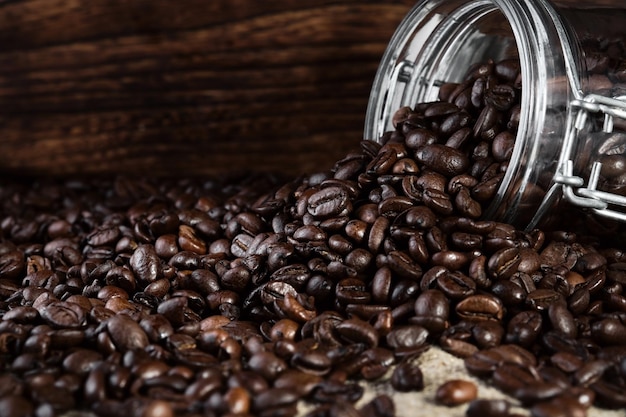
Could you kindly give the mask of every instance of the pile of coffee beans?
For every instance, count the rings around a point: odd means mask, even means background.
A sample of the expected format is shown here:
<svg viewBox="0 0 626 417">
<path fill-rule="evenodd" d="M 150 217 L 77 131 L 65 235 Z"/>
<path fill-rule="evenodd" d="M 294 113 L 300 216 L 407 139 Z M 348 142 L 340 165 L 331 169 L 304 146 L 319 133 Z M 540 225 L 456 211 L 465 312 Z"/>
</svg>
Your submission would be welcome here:
<svg viewBox="0 0 626 417">
<path fill-rule="evenodd" d="M 466 83 L 443 85 L 440 101 L 399 109 L 394 118 L 395 129 L 378 142 L 366 141 L 327 171 L 288 180 L 267 175 L 252 174 L 213 179 L 129 179 L 4 181 L 0 188 L 0 416 L 58 416 L 77 409 L 90 416 L 230 416 L 293 417 L 302 401 L 312 405 L 306 417 L 395 417 L 393 398 L 382 393 L 363 405 L 361 380 L 387 380 L 398 393 L 423 390 L 425 380 L 415 360 L 433 344 L 464 359 L 468 371 L 516 398 L 534 417 L 585 416 L 590 405 L 626 408 L 626 250 L 604 247 L 595 240 L 566 231 L 519 230 L 510 225 L 480 218 L 506 171 L 519 121 L 521 85 L 517 61 L 480 64 L 469 71 Z M 478 399 L 475 385 L 468 381 L 452 380 L 438 388 L 434 401 L 451 406 L 467 403 L 467 416 L 512 416 L 510 401 Z"/>
</svg>

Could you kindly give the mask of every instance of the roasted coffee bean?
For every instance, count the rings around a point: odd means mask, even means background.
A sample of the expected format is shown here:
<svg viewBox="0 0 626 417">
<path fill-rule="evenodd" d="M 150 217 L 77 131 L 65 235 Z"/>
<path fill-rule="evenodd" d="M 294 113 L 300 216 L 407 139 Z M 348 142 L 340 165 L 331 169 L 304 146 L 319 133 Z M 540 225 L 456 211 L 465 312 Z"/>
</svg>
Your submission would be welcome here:
<svg viewBox="0 0 626 417">
<path fill-rule="evenodd" d="M 509 401 L 501 399 L 476 399 L 471 401 L 465 413 L 466 417 L 500 417 L 508 415 L 511 405 Z"/>
<path fill-rule="evenodd" d="M 586 387 L 596 382 L 601 378 L 604 373 L 611 365 L 610 363 L 604 360 L 600 359 L 586 363 L 578 369 L 576 371 L 573 376 L 573 382 L 577 385 L 584 386 Z"/>
<path fill-rule="evenodd" d="M 476 284 L 471 278 L 458 271 L 453 271 L 438 276 L 436 282 L 438 288 L 449 298 L 454 300 L 463 299 L 472 295 L 476 289 Z M 456 269 L 455 267 L 450 269 Z"/>
<path fill-rule="evenodd" d="M 539 336 L 542 328 L 543 322 L 541 314 L 536 311 L 530 310 L 528 311 L 523 311 L 517 314 L 510 320 L 508 324 L 506 340 L 524 347 L 530 347 Z"/>
<path fill-rule="evenodd" d="M 392 387 L 398 391 L 403 392 L 420 391 L 424 389 L 424 378 L 421 369 L 415 364 L 408 362 L 402 362 L 395 367 L 390 380 Z"/>
<path fill-rule="evenodd" d="M 526 293 L 522 288 L 511 281 L 507 280 L 500 280 L 495 282 L 491 288 L 492 293 L 498 297 L 502 302 L 505 306 L 509 306 L 518 305 L 525 301 Z"/>
<path fill-rule="evenodd" d="M 482 349 L 486 349 L 499 346 L 504 336 L 504 329 L 500 323 L 493 320 L 482 320 L 475 323 L 472 327 L 472 336 L 477 346 Z"/>
<path fill-rule="evenodd" d="M 591 329 L 591 336 L 600 343 L 607 345 L 619 344 L 621 345 L 625 339 L 626 335 L 626 326 L 619 320 L 615 318 L 605 318 L 607 319 L 600 320 L 593 323 Z"/>
<path fill-rule="evenodd" d="M 477 397 L 478 391 L 476 384 L 465 380 L 456 379 L 454 380 L 449 380 L 438 387 L 435 394 L 435 402 L 448 406 L 455 406 L 472 401 Z"/>
<path fill-rule="evenodd" d="M 421 278 L 422 274 L 421 266 L 414 261 L 409 255 L 404 252 L 396 251 L 392 251 L 387 256 L 387 264 L 392 271 L 402 277 L 417 281 Z"/>
<path fill-rule="evenodd" d="M 462 152 L 452 148 L 437 144 L 432 144 L 423 146 L 417 149 L 415 156 L 418 161 L 438 173 L 450 178 L 463 173 L 469 168 L 469 160 L 466 155 Z"/>
<path fill-rule="evenodd" d="M 520 389 L 538 383 L 538 377 L 533 372 L 532 368 L 530 368 L 516 364 L 505 364 L 503 365 L 497 366 L 493 374 L 493 384 L 499 389 L 508 394 L 513 395 Z"/>
<path fill-rule="evenodd" d="M 158 279 L 161 272 L 161 267 L 160 260 L 153 246 L 147 245 L 139 245 L 130 258 L 130 265 L 136 277 L 144 282 L 152 282 Z"/>
<path fill-rule="evenodd" d="M 40 309 L 39 313 L 43 319 L 53 327 L 62 328 L 79 328 L 84 327 L 86 319 L 86 312 L 77 304 L 69 302 L 56 301 L 52 301 Z"/>
<path fill-rule="evenodd" d="M 450 310 L 450 305 L 449 301 L 441 291 L 437 290 L 426 290 L 419 295 L 414 304 L 415 316 L 412 320 L 416 324 L 421 325 L 429 331 L 435 333 L 439 333 L 445 329 L 448 325 L 448 321 Z"/>
<path fill-rule="evenodd" d="M 342 187 L 328 187 L 320 190 L 310 196 L 307 202 L 307 211 L 315 217 L 321 218 L 325 218 L 340 215 L 347 207 L 349 203 L 347 192 Z"/>
<path fill-rule="evenodd" d="M 500 279 L 509 278 L 516 272 L 521 261 L 520 251 L 516 248 L 505 248 L 498 251 L 489 258 L 487 267 L 490 275 L 494 278 Z"/>
<path fill-rule="evenodd" d="M 531 415 L 534 417 L 556 417 L 560 416 L 583 417 L 587 415 L 586 410 L 574 401 L 564 396 L 553 399 L 549 401 L 545 401 L 534 405 L 531 409 Z"/>
<path fill-rule="evenodd" d="M 551 304 L 548 308 L 548 314 L 553 328 L 568 337 L 572 338 L 576 338 L 578 330 L 574 317 L 568 309 L 566 304 L 563 302 L 558 302 Z"/>
<path fill-rule="evenodd" d="M 377 330 L 367 322 L 357 319 L 349 319 L 340 323 L 336 326 L 336 330 L 340 337 L 348 343 L 361 343 L 369 347 L 377 346 L 379 336 Z"/>
<path fill-rule="evenodd" d="M 512 395 L 525 405 L 535 404 L 538 402 L 545 401 L 555 397 L 563 393 L 566 388 L 557 383 L 536 381 L 534 383 L 522 386 L 515 390 L 514 394 Z"/>
<path fill-rule="evenodd" d="M 469 295 L 458 302 L 455 308 L 458 315 L 464 319 L 472 321 L 492 320 L 496 320 L 498 321 L 502 319 L 504 311 L 501 301 L 496 297 L 488 294 L 476 294 L 474 295 Z"/>
<path fill-rule="evenodd" d="M 145 348 L 149 343 L 147 335 L 137 322 L 127 316 L 122 314 L 118 314 L 108 319 L 106 323 L 108 333 L 116 347 L 122 351 L 141 349 Z"/>
<path fill-rule="evenodd" d="M 429 335 L 428 330 L 423 327 L 416 325 L 406 325 L 404 326 L 397 326 L 386 335 L 386 341 L 389 346 L 395 349 L 405 348 L 406 349 L 412 349 L 420 347 L 426 343 Z"/>
<path fill-rule="evenodd" d="M 535 309 L 540 311 L 547 310 L 549 307 L 551 305 L 562 300 L 562 295 L 555 291 L 550 289 L 536 289 L 536 290 L 529 292 L 526 298 L 526 304 Z"/>
</svg>

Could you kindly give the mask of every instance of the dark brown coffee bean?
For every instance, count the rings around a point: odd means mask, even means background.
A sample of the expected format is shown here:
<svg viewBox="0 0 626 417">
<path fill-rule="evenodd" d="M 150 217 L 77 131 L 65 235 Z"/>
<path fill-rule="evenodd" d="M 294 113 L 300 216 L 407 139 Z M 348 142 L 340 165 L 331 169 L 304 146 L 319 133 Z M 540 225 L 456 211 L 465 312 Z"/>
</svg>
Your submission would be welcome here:
<svg viewBox="0 0 626 417">
<path fill-rule="evenodd" d="M 415 364 L 408 362 L 402 362 L 394 368 L 390 381 L 393 388 L 400 392 L 420 391 L 424 389 L 424 378 L 421 369 Z"/>
<path fill-rule="evenodd" d="M 567 305 L 563 302 L 557 302 L 552 304 L 548 308 L 548 315 L 553 328 L 568 337 L 572 338 L 576 338 L 578 331 L 576 322 L 572 313 L 568 310 Z"/>
<path fill-rule="evenodd" d="M 377 154 L 367 166 L 365 171 L 369 174 L 378 175 L 382 175 L 390 172 L 392 168 L 395 164 L 398 159 L 398 153 L 394 149 L 390 147 L 390 144 L 384 144 L 381 148 Z"/>
<path fill-rule="evenodd" d="M 340 337 L 348 343 L 361 343 L 369 347 L 375 347 L 378 343 L 379 335 L 375 328 L 366 322 L 358 319 L 349 319 L 340 323 L 336 326 L 336 330 Z"/>
<path fill-rule="evenodd" d="M 449 301 L 445 295 L 441 291 L 433 289 L 424 291 L 419 295 L 414 304 L 415 316 L 412 320 L 413 323 L 420 325 L 427 329 L 429 332 L 438 333 L 442 332 L 448 325 L 449 312 L 450 308 Z"/>
<path fill-rule="evenodd" d="M 415 150 L 423 146 L 436 143 L 438 139 L 436 133 L 430 130 L 426 129 L 416 128 L 408 132 L 405 137 L 405 143 L 408 148 Z"/>
<path fill-rule="evenodd" d="M 598 342 L 606 345 L 621 344 L 626 336 L 626 327 L 620 320 L 613 318 L 608 318 L 597 321 L 592 324 L 591 331 L 592 337 Z"/>
<path fill-rule="evenodd" d="M 319 375 L 326 375 L 331 369 L 332 363 L 329 357 L 323 352 L 311 350 L 312 351 L 295 352 L 291 359 L 291 364 L 296 368 L 308 374 Z"/>
<path fill-rule="evenodd" d="M 592 384 L 591 387 L 595 394 L 599 404 L 604 404 L 609 407 L 618 408 L 623 408 L 626 404 L 626 396 L 622 388 L 618 385 L 604 380 L 600 380 Z"/>
<path fill-rule="evenodd" d="M 505 248 L 499 250 L 489 258 L 487 266 L 489 274 L 494 278 L 501 279 L 508 278 L 516 272 L 521 261 L 520 251 L 516 248 Z"/>
<path fill-rule="evenodd" d="M 567 352 L 558 352 L 553 355 L 550 358 L 551 363 L 561 370 L 567 373 L 571 373 L 576 371 L 583 365 L 583 361 L 577 356 L 571 353 Z"/>
<path fill-rule="evenodd" d="M 9 395 L 4 397 L 0 398 L 0 406 L 3 411 L 2 413 L 8 417 L 25 417 L 33 415 L 34 409 L 32 402 L 20 395 Z"/>
<path fill-rule="evenodd" d="M 473 294 L 475 295 L 470 295 L 458 302 L 455 308 L 458 315 L 464 319 L 472 321 L 492 320 L 496 320 L 498 321 L 502 319 L 504 312 L 503 306 L 501 302 L 497 297 L 487 294 Z"/>
<path fill-rule="evenodd" d="M 507 340 L 518 344 L 525 347 L 531 346 L 538 337 L 542 328 L 542 316 L 536 311 L 528 310 L 530 311 L 523 311 L 514 316 L 509 322 L 507 332 Z"/>
<path fill-rule="evenodd" d="M 25 258 L 23 252 L 19 251 L 10 251 L 1 255 L 0 256 L 0 278 L 8 280 L 13 280 L 17 279 L 26 268 L 26 263 Z"/>
<path fill-rule="evenodd" d="M 564 396 L 561 396 L 548 401 L 538 403 L 532 406 L 531 411 L 531 415 L 534 417 L 561 417 L 559 416 L 583 417 L 587 415 L 586 410 L 574 401 Z"/>
<path fill-rule="evenodd" d="M 394 218 L 409 209 L 413 206 L 413 202 L 409 197 L 399 196 L 395 196 L 391 197 L 385 198 L 378 204 L 378 210 L 381 215 L 390 218 Z"/>
<path fill-rule="evenodd" d="M 149 344 L 149 340 L 146 334 L 139 324 L 126 315 L 120 314 L 113 316 L 107 320 L 107 329 L 108 333 L 116 347 L 122 351 L 138 349 L 143 349 Z"/>
<path fill-rule="evenodd" d="M 495 195 L 505 174 L 498 174 L 494 176 L 484 179 L 471 189 L 471 196 L 477 201 L 485 203 L 491 201 Z"/>
<path fill-rule="evenodd" d="M 532 370 L 524 366 L 521 366 L 517 364 L 504 364 L 496 367 L 495 371 L 493 373 L 493 380 L 494 386 L 506 393 L 512 395 L 518 390 L 528 386 L 531 386 L 539 382 L 537 376 L 533 374 Z"/>
<path fill-rule="evenodd" d="M 556 383 L 536 381 L 537 382 L 523 386 L 517 389 L 513 394 L 522 404 L 526 405 L 535 404 L 538 402 L 545 401 L 555 397 L 563 393 L 566 388 Z"/>
<path fill-rule="evenodd" d="M 421 278 L 422 274 L 421 266 L 414 261 L 409 255 L 404 252 L 396 251 L 392 251 L 387 255 L 388 265 L 390 269 L 401 277 L 417 281 Z"/>
<path fill-rule="evenodd" d="M 434 265 L 443 266 L 450 270 L 456 271 L 461 269 L 471 261 L 470 257 L 466 252 L 462 252 L 447 250 L 438 252 L 432 255 L 431 261 Z"/>
<path fill-rule="evenodd" d="M 562 299 L 562 295 L 557 292 L 553 290 L 547 289 L 537 289 L 528 293 L 526 299 L 526 303 L 533 308 L 540 311 L 547 310 L 549 306 L 557 302 Z"/>
<path fill-rule="evenodd" d="M 418 162 L 422 163 L 427 167 L 438 173 L 450 178 L 463 173 L 469 169 L 469 160 L 466 155 L 462 152 L 452 148 L 437 144 L 423 146 L 417 150 L 415 155 Z"/>
<path fill-rule="evenodd" d="M 453 271 L 438 276 L 436 282 L 438 288 L 449 298 L 455 300 L 462 299 L 474 294 L 476 287 L 475 282 L 469 277 L 458 271 Z"/>
<path fill-rule="evenodd" d="M 467 358 L 475 354 L 480 349 L 487 349 L 500 346 L 504 335 L 504 328 L 498 322 L 492 321 L 482 321 L 471 324 L 471 339 L 468 338 L 469 342 L 463 342 L 459 339 L 459 348 L 462 348 L 461 355 L 462 358 Z M 464 343 L 470 346 L 463 346 Z M 461 337 L 466 337 L 464 333 Z M 452 346 L 454 343 L 450 343 Z"/>
<path fill-rule="evenodd" d="M 95 351 L 84 349 L 78 349 L 73 352 L 64 358 L 63 363 L 63 368 L 67 371 L 76 374 L 83 375 L 89 372 L 97 366 L 102 360 L 102 355 Z"/>
<path fill-rule="evenodd" d="M 318 191 L 310 196 L 307 202 L 307 211 L 316 218 L 325 218 L 339 215 L 348 207 L 349 201 L 346 191 L 340 187 L 328 187 Z"/>
<path fill-rule="evenodd" d="M 386 341 L 389 346 L 395 349 L 405 348 L 410 349 L 418 348 L 425 344 L 428 338 L 429 334 L 428 330 L 422 326 L 414 325 L 406 325 L 404 326 L 397 326 L 386 335 Z"/>
<path fill-rule="evenodd" d="M 159 257 L 169 259 L 179 251 L 179 248 L 177 242 L 177 235 L 173 234 L 160 235 L 155 242 L 155 251 Z"/>
<path fill-rule="evenodd" d="M 577 385 L 586 387 L 591 385 L 599 380 L 607 369 L 612 365 L 609 362 L 601 359 L 592 361 L 586 363 L 577 370 L 576 371 L 573 376 L 573 382 Z"/>
<path fill-rule="evenodd" d="M 435 402 L 448 406 L 454 406 L 466 403 L 472 401 L 477 397 L 478 391 L 476 384 L 467 380 L 454 379 L 456 380 L 451 380 L 444 383 L 437 388 L 435 395 Z"/>
<path fill-rule="evenodd" d="M 521 304 L 525 301 L 526 293 L 522 288 L 511 281 L 505 280 L 500 280 L 493 284 L 491 288 L 492 293 L 498 297 L 502 301 L 505 306 L 509 306 Z"/>
<path fill-rule="evenodd" d="M 294 369 L 288 369 L 279 375 L 274 382 L 274 387 L 294 390 L 298 394 L 302 396 L 306 396 L 311 393 L 316 386 L 322 381 L 322 376 L 316 375 L 306 372 L 299 371 Z"/>
<path fill-rule="evenodd" d="M 85 326 L 86 322 L 86 312 L 77 304 L 69 302 L 56 301 L 52 301 L 39 310 L 39 313 L 43 319 L 53 327 L 62 328 L 80 328 Z"/>
<path fill-rule="evenodd" d="M 429 188 L 424 190 L 422 196 L 422 200 L 424 204 L 435 212 L 444 215 L 449 215 L 453 213 L 454 207 L 449 195 L 441 191 Z"/>
<path fill-rule="evenodd" d="M 161 264 L 157 254 L 153 246 L 149 245 L 139 245 L 130 258 L 130 265 L 135 276 L 137 278 L 143 282 L 149 283 L 155 281 L 160 277 L 161 271 Z"/>
<path fill-rule="evenodd" d="M 509 401 L 501 399 L 476 399 L 471 401 L 465 413 L 466 417 L 500 417 L 508 415 L 511 405 Z"/>
</svg>

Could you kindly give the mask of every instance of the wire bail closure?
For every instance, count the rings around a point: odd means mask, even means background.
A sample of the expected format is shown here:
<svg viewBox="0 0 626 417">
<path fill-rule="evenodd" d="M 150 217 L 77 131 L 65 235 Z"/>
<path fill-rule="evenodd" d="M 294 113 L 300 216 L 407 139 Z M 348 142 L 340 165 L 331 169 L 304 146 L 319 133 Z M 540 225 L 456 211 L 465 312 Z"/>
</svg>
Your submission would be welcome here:
<svg viewBox="0 0 626 417">
<path fill-rule="evenodd" d="M 614 118 L 626 119 L 626 95 L 612 98 L 594 94 L 590 94 L 582 99 L 575 99 L 570 102 L 567 118 L 567 128 L 557 170 L 553 178 L 553 182 L 527 228 L 535 228 L 541 219 L 553 205 L 559 194 L 559 189 L 567 202 L 578 207 L 589 209 L 597 215 L 622 222 L 626 222 L 626 213 L 615 209 L 613 206 L 626 207 L 626 196 L 599 190 L 597 188 L 602 166 L 601 162 L 595 161 L 592 166 L 586 187 L 583 178 L 573 174 L 574 161 L 572 154 L 577 139 L 586 126 L 590 115 L 600 113 L 604 114 L 603 133 L 612 133 L 614 128 Z"/>
</svg>

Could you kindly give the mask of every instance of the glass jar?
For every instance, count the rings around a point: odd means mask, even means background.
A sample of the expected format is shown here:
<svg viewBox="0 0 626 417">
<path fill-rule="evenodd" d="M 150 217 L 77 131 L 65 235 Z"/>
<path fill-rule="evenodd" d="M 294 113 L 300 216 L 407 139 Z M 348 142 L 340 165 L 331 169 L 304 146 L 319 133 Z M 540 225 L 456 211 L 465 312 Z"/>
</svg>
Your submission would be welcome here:
<svg viewBox="0 0 626 417">
<path fill-rule="evenodd" d="M 495 196 L 484 213 L 484 217 L 531 229 L 566 217 L 560 208 L 573 209 L 574 218 L 592 218 L 611 231 L 614 223 L 626 221 L 626 106 L 622 100 L 626 95 L 626 45 L 622 38 L 626 36 L 626 6 L 622 0 L 573 1 L 521 0 L 423 0 L 416 5 L 398 27 L 384 55 L 372 88 L 366 117 L 365 138 L 376 140 L 392 128 L 392 115 L 399 108 L 438 100 L 440 87 L 446 83 L 461 83 L 468 68 L 485 61 L 519 60 L 522 89 L 521 107 L 512 155 Z"/>
</svg>

